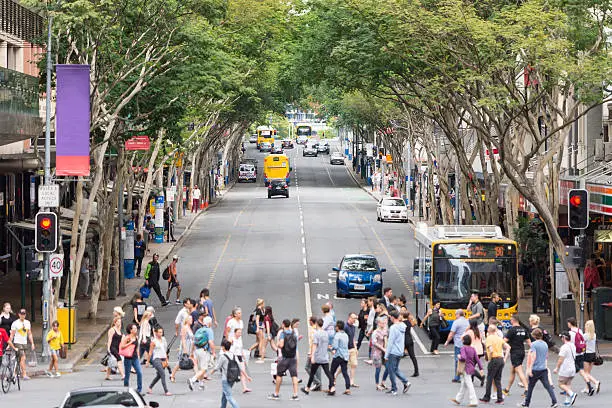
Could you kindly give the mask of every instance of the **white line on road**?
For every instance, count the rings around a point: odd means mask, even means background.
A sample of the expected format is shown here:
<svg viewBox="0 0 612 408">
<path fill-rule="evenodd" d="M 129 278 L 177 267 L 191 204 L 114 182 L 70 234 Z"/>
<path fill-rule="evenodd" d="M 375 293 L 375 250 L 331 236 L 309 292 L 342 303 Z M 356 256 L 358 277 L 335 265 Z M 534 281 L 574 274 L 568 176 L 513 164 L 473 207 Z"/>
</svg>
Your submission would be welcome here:
<svg viewBox="0 0 612 408">
<path fill-rule="evenodd" d="M 208 283 L 206 287 L 211 288 L 212 283 L 214 279 L 216 273 L 219 267 L 227 249 L 231 238 L 231 234 L 229 234 L 226 241 L 221 253 L 210 276 Z"/>
<path fill-rule="evenodd" d="M 304 278 L 308 278 L 308 270 L 306 269 L 304 269 Z"/>
<path fill-rule="evenodd" d="M 306 248 L 304 247 L 302 247 L 302 252 L 305 256 L 306 250 Z"/>
<path fill-rule="evenodd" d="M 307 266 L 307 262 L 306 257 L 303 257 L 303 262 L 304 266 Z"/>
<path fill-rule="evenodd" d="M 331 174 L 328 167 L 325 167 L 326 170 L 329 178 L 332 184 L 332 186 L 335 186 L 335 182 L 333 180 L 331 176 Z"/>
<path fill-rule="evenodd" d="M 301 239 L 303 246 L 305 243 L 305 239 L 302 235 Z"/>
<path fill-rule="evenodd" d="M 304 282 L 305 292 L 306 315 L 308 319 L 312 315 L 311 296 L 310 289 L 310 285 L 308 281 Z"/>
</svg>

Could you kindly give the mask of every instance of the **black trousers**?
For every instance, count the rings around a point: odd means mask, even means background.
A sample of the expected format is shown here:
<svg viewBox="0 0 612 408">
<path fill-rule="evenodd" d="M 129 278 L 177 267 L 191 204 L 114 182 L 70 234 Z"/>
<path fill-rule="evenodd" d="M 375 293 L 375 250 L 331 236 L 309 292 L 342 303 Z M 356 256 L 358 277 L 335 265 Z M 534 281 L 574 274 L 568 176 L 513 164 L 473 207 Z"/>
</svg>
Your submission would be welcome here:
<svg viewBox="0 0 612 408">
<path fill-rule="evenodd" d="M 492 383 L 494 382 L 497 389 L 497 401 L 503 401 L 502 387 L 501 378 L 504 366 L 503 358 L 499 357 L 491 359 L 488 365 L 487 370 L 486 387 L 486 391 L 483 400 L 489 401 L 491 399 L 491 395 Z"/>
<path fill-rule="evenodd" d="M 141 273 L 143 257 L 135 257 L 136 267 L 136 276 L 139 277 L 140 277 Z"/>
<path fill-rule="evenodd" d="M 415 355 L 414 348 L 414 343 L 410 343 L 406 345 L 406 349 L 411 360 L 413 365 L 414 370 L 414 374 L 418 374 L 419 372 L 418 363 Z"/>
<path fill-rule="evenodd" d="M 332 376 L 334 376 L 337 369 L 340 367 L 345 381 L 345 386 L 346 390 L 350 390 L 350 380 L 347 368 L 347 361 L 340 357 L 336 357 L 332 359 L 331 368 L 330 372 Z"/>
<path fill-rule="evenodd" d="M 161 292 L 160 285 L 159 287 L 159 282 L 155 282 L 149 281 L 149 287 L 155 292 L 159 299 L 162 304 L 166 302 L 165 298 L 164 297 Z"/>
<path fill-rule="evenodd" d="M 430 333 L 432 340 L 430 351 L 431 352 L 438 350 L 438 347 L 440 343 L 440 338 L 439 327 L 436 326 L 432 327 L 430 325 Z"/>
<path fill-rule="evenodd" d="M 366 338 L 366 330 L 364 329 L 360 329 L 357 342 L 357 349 L 359 350 L 364 338 Z"/>
<path fill-rule="evenodd" d="M 307 385 L 307 387 L 309 390 L 314 380 L 314 378 L 320 366 L 322 368 L 329 381 L 329 386 L 330 390 L 333 385 L 333 377 L 330 373 L 329 367 L 328 363 L 314 363 L 310 365 L 309 377 Z"/>
</svg>

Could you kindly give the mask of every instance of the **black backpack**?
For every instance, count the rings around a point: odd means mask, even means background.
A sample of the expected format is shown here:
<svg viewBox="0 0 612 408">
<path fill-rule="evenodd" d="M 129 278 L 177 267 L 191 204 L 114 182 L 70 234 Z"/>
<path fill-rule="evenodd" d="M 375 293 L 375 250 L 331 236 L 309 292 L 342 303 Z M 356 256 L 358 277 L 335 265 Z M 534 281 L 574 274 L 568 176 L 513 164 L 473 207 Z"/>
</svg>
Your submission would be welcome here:
<svg viewBox="0 0 612 408">
<path fill-rule="evenodd" d="M 170 276 L 169 266 L 167 266 L 164 270 L 162 274 L 162 279 L 167 280 L 171 277 Z"/>
<path fill-rule="evenodd" d="M 295 333 L 291 332 L 290 336 L 285 333 L 284 341 L 282 349 L 282 356 L 285 358 L 295 358 L 296 354 L 297 344 L 297 339 Z"/>
<path fill-rule="evenodd" d="M 226 379 L 230 385 L 240 381 L 240 375 L 241 373 L 240 368 L 237 361 L 236 361 L 235 357 L 231 358 L 226 354 L 225 355 L 225 356 L 228 360 L 228 364 L 226 376 Z"/>
</svg>

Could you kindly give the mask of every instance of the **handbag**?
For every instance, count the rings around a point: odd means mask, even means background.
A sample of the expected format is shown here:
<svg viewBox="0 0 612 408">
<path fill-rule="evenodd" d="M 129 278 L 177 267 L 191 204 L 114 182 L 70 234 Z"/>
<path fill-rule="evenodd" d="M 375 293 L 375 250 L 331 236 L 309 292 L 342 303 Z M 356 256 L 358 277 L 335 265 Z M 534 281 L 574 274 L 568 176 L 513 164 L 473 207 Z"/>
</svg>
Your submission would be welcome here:
<svg viewBox="0 0 612 408">
<path fill-rule="evenodd" d="M 108 353 L 104 355 L 100 361 L 100 364 L 104 366 L 108 366 L 109 360 L 109 355 Z"/>
<path fill-rule="evenodd" d="M 33 352 L 29 353 L 28 363 L 27 363 L 29 367 L 36 367 L 37 365 L 37 356 L 35 351 L 31 351 Z"/>
<path fill-rule="evenodd" d="M 465 361 L 458 360 L 457 364 L 456 375 L 459 376 L 465 374 Z"/>
<path fill-rule="evenodd" d="M 179 363 L 179 368 L 182 370 L 189 370 L 193 369 L 194 365 L 193 361 L 190 359 L 188 354 L 184 353 L 183 353 L 180 358 Z"/>
<path fill-rule="evenodd" d="M 440 326 L 443 330 L 444 329 L 448 328 L 449 325 L 447 321 L 442 317 L 440 317 Z"/>
<path fill-rule="evenodd" d="M 598 343 L 596 340 L 596 355 L 592 365 L 599 366 L 603 365 L 604 360 L 603 359 L 600 354 L 598 347 Z"/>
<path fill-rule="evenodd" d="M 66 359 L 67 357 L 67 346 L 64 344 L 62 344 L 61 348 L 59 350 L 59 355 L 61 359 Z"/>
<path fill-rule="evenodd" d="M 135 352 L 135 348 L 136 344 L 135 343 L 131 343 L 131 344 L 123 348 L 120 348 L 119 354 L 124 357 L 127 358 L 133 358 Z"/>
<path fill-rule="evenodd" d="M 143 299 L 145 299 L 149 298 L 151 291 L 151 290 L 147 285 L 143 285 L 140 289 L 140 293 Z"/>
<path fill-rule="evenodd" d="M 159 361 L 161 361 L 161 364 L 164 369 L 168 368 L 169 364 L 167 359 L 163 359 Z"/>
<path fill-rule="evenodd" d="M 118 367 L 118 363 L 117 359 L 112 353 L 108 353 L 107 356 L 107 365 L 111 370 L 112 371 L 117 369 Z"/>
</svg>

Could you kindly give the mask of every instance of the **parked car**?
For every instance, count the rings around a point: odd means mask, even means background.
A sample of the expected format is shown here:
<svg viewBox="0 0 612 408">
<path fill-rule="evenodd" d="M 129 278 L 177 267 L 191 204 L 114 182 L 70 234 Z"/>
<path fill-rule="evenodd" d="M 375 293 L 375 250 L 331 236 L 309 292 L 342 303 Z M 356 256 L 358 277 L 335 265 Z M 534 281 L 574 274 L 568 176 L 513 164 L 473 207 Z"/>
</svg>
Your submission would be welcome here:
<svg viewBox="0 0 612 408">
<path fill-rule="evenodd" d="M 294 148 L 294 145 L 292 140 L 290 139 L 285 139 L 283 140 L 282 141 L 282 148 L 286 149 L 290 149 Z"/>
<path fill-rule="evenodd" d="M 344 156 L 342 153 L 338 152 L 335 152 L 331 154 L 330 159 L 330 163 L 331 165 L 338 164 L 343 165 L 344 163 Z"/>
<path fill-rule="evenodd" d="M 260 145 L 260 152 L 270 152 L 272 148 L 272 146 L 270 142 L 262 142 Z"/>
<path fill-rule="evenodd" d="M 253 144 L 257 143 L 257 135 L 255 134 L 253 135 L 251 135 L 249 139 L 249 143 Z"/>
<path fill-rule="evenodd" d="M 328 142 L 324 140 L 322 140 L 318 142 L 317 149 L 319 153 L 323 153 L 328 154 L 330 153 L 330 147 Z"/>
<path fill-rule="evenodd" d="M 273 146 L 271 149 L 270 153 L 273 154 L 283 154 L 284 152 L 282 148 L 283 147 Z"/>
<path fill-rule="evenodd" d="M 268 187 L 268 198 L 272 198 L 273 196 L 282 195 L 286 197 L 284 198 L 289 198 L 289 191 L 287 182 L 283 179 L 274 179 L 269 182 Z"/>
<path fill-rule="evenodd" d="M 350 254 L 343 257 L 339 266 L 331 269 L 337 273 L 336 282 L 336 293 L 337 297 L 363 296 L 371 296 L 382 297 L 382 290 L 383 284 L 382 273 L 386 271 L 385 267 L 381 269 L 375 256 L 364 254 Z"/>
<path fill-rule="evenodd" d="M 305 146 L 303 152 L 303 157 L 309 156 L 316 157 L 318 156 L 318 151 L 316 147 L 314 145 L 310 144 Z"/>
<path fill-rule="evenodd" d="M 77 389 L 68 392 L 58 408 L 97 407 L 120 407 L 118 408 L 130 407 L 145 408 L 147 407 L 156 408 L 160 406 L 157 402 L 152 401 L 147 404 L 142 396 L 132 388 L 115 386 L 103 387 L 93 387 Z"/>
<path fill-rule="evenodd" d="M 406 223 L 408 222 L 408 209 L 403 199 L 399 198 L 383 197 L 379 202 L 377 206 L 377 220 L 381 222 L 386 221 L 400 221 Z"/>
</svg>

